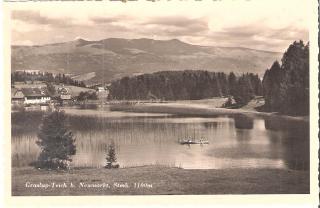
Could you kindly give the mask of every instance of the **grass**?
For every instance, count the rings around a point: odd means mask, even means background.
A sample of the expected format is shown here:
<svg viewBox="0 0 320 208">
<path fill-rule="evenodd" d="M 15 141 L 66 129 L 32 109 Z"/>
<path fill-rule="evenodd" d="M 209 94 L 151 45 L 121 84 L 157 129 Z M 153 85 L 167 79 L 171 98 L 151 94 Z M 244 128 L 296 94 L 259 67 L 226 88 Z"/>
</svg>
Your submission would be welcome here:
<svg viewBox="0 0 320 208">
<path fill-rule="evenodd" d="M 25 196 L 30 195 L 136 195 L 149 194 L 153 195 L 170 194 L 182 194 L 186 195 L 191 194 L 305 194 L 309 193 L 309 172 L 305 171 L 284 170 L 276 169 L 236 169 L 214 170 L 188 170 L 179 168 L 175 168 L 156 166 L 145 166 L 141 167 L 114 169 L 101 169 L 87 168 L 75 169 L 68 171 L 56 171 L 40 170 L 29 167 L 12 169 L 12 195 L 21 195 Z M 26 182 L 34 184 L 61 184 L 66 183 L 68 188 L 26 188 Z M 80 187 L 80 183 L 90 185 L 109 184 L 110 188 L 88 188 Z M 143 183 L 149 187 L 134 188 L 134 183 Z M 118 188 L 115 183 L 122 184 L 128 183 L 129 188 Z M 69 188 L 71 182 L 75 187 Z"/>
</svg>

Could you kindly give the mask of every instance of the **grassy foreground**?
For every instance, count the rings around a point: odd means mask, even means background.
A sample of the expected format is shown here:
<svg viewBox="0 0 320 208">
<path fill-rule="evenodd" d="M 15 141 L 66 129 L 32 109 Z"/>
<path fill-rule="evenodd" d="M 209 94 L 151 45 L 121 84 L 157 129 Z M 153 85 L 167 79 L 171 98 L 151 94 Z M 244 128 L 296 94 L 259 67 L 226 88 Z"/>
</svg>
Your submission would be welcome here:
<svg viewBox="0 0 320 208">
<path fill-rule="evenodd" d="M 12 195 L 107 195 L 122 195 L 163 194 L 304 194 L 309 193 L 309 172 L 305 171 L 284 170 L 272 169 L 236 169 L 214 170 L 190 170 L 157 166 L 138 167 L 108 170 L 103 168 L 98 169 L 90 168 L 75 169 L 68 171 L 54 171 L 38 170 L 31 167 L 17 168 L 12 168 Z"/>
</svg>

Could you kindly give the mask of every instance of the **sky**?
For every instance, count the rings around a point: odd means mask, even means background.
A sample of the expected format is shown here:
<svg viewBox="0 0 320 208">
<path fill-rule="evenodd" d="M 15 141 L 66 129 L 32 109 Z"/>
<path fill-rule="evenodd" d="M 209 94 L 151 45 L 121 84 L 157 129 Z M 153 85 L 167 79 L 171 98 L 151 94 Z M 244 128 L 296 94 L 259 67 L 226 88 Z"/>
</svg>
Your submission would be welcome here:
<svg viewBox="0 0 320 208">
<path fill-rule="evenodd" d="M 127 2 L 127 3 L 107 1 L 96 3 L 92 2 L 75 4 L 67 3 L 51 4 L 50 2 L 32 5 L 32 7 L 27 4 L 11 9 L 11 45 L 38 45 L 70 41 L 80 38 L 91 40 L 99 40 L 109 38 L 125 38 L 129 39 L 142 38 L 148 38 L 164 40 L 171 39 L 177 39 L 192 44 L 208 46 L 243 47 L 261 50 L 284 52 L 288 45 L 295 40 L 300 40 L 308 41 L 308 5 L 305 0 L 232 0 L 174 1 L 166 1 L 150 2 L 142 1 L 136 2 Z"/>
</svg>

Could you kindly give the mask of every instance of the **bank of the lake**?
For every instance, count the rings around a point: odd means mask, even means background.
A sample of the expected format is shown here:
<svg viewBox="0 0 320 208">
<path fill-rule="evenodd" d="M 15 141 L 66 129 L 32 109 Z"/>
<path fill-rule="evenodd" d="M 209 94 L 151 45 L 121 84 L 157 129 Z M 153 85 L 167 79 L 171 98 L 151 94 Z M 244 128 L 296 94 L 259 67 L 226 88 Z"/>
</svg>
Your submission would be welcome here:
<svg viewBox="0 0 320 208">
<path fill-rule="evenodd" d="M 32 195 L 114 195 L 167 194 L 268 194 L 305 194 L 309 193 L 309 171 L 304 171 L 273 169 L 246 169 L 194 170 L 157 166 L 145 166 L 139 167 L 115 169 L 93 168 L 81 168 L 68 171 L 54 171 L 40 170 L 30 167 L 12 168 L 12 195 L 21 195 L 25 196 Z M 60 187 L 51 188 L 52 183 Z M 70 189 L 70 182 L 75 186 Z M 46 183 L 51 187 L 44 188 Z M 68 187 L 64 187 L 64 182 Z"/>
<path fill-rule="evenodd" d="M 119 104 L 111 105 L 110 109 L 113 111 L 123 111 L 139 113 L 163 113 L 176 115 L 193 116 L 206 116 L 204 117 L 212 116 L 231 115 L 240 114 L 244 114 L 248 116 L 259 116 L 267 118 L 272 117 L 281 118 L 291 120 L 302 121 L 309 122 L 309 116 L 291 116 L 278 114 L 277 112 L 260 112 L 255 109 L 253 105 L 248 105 L 238 109 L 231 109 L 218 107 L 214 105 L 209 102 L 205 103 L 201 102 L 197 102 L 189 101 L 191 102 L 176 101 L 178 102 L 154 103 L 146 103 L 124 104 Z"/>
</svg>

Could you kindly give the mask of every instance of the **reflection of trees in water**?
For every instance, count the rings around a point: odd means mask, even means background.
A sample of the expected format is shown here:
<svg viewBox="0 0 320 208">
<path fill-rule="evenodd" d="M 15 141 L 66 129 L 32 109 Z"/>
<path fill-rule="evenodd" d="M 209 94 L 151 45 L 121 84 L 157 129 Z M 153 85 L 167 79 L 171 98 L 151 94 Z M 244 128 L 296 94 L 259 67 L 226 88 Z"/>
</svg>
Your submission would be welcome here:
<svg viewBox="0 0 320 208">
<path fill-rule="evenodd" d="M 240 129 L 253 129 L 253 118 L 247 116 L 242 114 L 237 114 L 239 115 L 235 115 L 234 118 L 235 124 L 235 128 Z"/>
<path fill-rule="evenodd" d="M 32 133 L 37 130 L 42 120 L 42 116 L 44 115 L 44 111 L 21 111 L 17 112 L 12 112 L 11 115 L 11 132 L 12 136 L 21 136 L 26 134 L 27 133 Z"/>
<path fill-rule="evenodd" d="M 284 137 L 282 141 L 283 141 L 283 149 L 284 149 L 283 153 L 283 157 L 287 166 L 291 169 L 298 170 L 308 170 L 309 168 L 310 163 L 309 154 L 309 137 L 305 137 L 305 135 L 299 135 L 293 134 L 289 131 Z"/>
<path fill-rule="evenodd" d="M 98 109 L 98 105 L 96 104 L 89 103 L 85 103 L 80 105 L 80 109 L 95 109 L 93 110 Z"/>
<path fill-rule="evenodd" d="M 252 132 L 248 130 L 244 129 L 238 129 L 234 130 L 236 131 L 236 138 L 239 143 L 240 144 L 248 142 L 250 139 L 251 141 L 252 136 Z"/>
<path fill-rule="evenodd" d="M 203 126 L 208 129 L 213 128 L 213 129 L 217 129 L 219 124 L 218 122 L 205 122 L 201 124 L 203 125 Z"/>
<path fill-rule="evenodd" d="M 265 128 L 268 130 L 281 131 L 281 143 L 283 150 L 283 154 L 282 156 L 288 168 L 296 170 L 308 170 L 310 165 L 309 152 L 310 154 L 309 146 L 310 142 L 309 135 L 309 123 L 304 121 L 295 120 L 291 120 L 278 117 L 272 118 L 265 118 Z M 270 141 L 275 143 L 279 142 L 278 138 L 270 137 Z"/>
<path fill-rule="evenodd" d="M 269 118 L 265 118 L 265 127 L 267 130 L 282 131 L 288 131 L 302 135 L 308 136 L 309 134 L 309 122 L 307 121 L 295 120 L 278 117 L 271 117 Z"/>
</svg>

